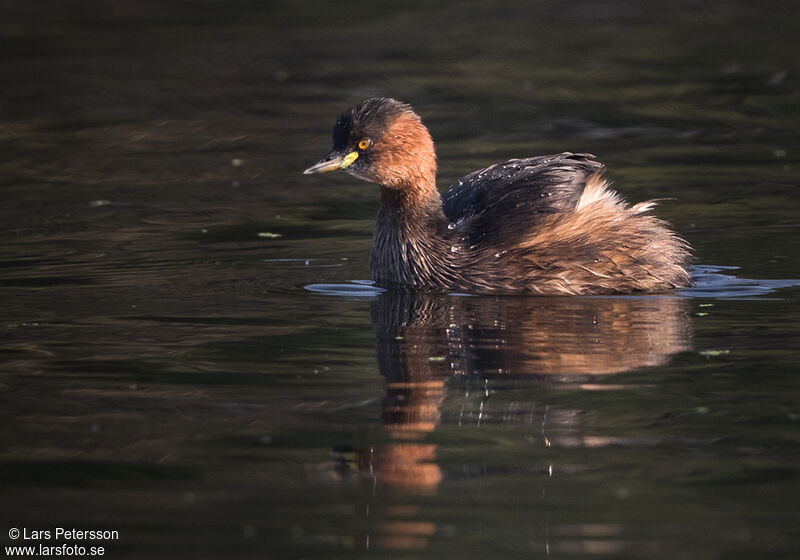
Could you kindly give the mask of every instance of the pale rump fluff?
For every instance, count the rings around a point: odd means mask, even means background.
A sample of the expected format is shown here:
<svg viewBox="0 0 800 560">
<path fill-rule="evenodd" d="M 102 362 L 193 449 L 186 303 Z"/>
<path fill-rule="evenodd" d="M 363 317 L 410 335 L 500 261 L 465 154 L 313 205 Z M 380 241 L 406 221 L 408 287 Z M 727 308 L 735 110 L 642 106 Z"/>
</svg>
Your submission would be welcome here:
<svg viewBox="0 0 800 560">
<path fill-rule="evenodd" d="M 546 217 L 530 231 L 529 235 L 505 254 L 511 268 L 524 273 L 524 289 L 540 293 L 589 294 L 631 292 L 658 292 L 689 285 L 690 277 L 684 266 L 689 256 L 688 244 L 670 230 L 664 221 L 644 213 L 652 207 L 649 203 L 629 207 L 607 184 L 599 175 L 593 175 L 588 181 L 574 212 L 553 214 Z"/>
</svg>

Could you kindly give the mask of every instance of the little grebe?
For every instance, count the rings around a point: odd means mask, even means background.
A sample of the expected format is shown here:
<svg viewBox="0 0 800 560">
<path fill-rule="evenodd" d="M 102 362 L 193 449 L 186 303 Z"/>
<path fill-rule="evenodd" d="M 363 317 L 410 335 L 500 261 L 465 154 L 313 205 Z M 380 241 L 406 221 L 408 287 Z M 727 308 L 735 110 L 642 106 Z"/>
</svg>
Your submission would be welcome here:
<svg viewBox="0 0 800 560">
<path fill-rule="evenodd" d="M 371 256 L 371 276 L 379 285 L 480 292 L 529 292 L 543 294 L 600 294 L 646 292 L 651 293 L 691 285 L 686 266 L 690 246 L 667 227 L 666 223 L 647 214 L 654 204 L 653 200 L 628 207 L 601 177 L 603 167 L 592 155 L 565 153 L 506 161 L 474 172 L 457 181 L 443 196 L 436 190 L 436 157 L 430 133 L 410 106 L 390 98 L 371 98 L 342 113 L 333 130 L 333 150 L 303 173 L 309 174 L 342 169 L 357 178 L 380 185 L 381 199 Z"/>
</svg>

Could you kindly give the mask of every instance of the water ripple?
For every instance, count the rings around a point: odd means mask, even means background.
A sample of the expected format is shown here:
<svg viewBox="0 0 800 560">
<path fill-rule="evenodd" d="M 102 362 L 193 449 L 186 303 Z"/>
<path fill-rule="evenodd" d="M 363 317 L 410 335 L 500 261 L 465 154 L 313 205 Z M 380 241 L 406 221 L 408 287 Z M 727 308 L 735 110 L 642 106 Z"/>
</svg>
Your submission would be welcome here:
<svg viewBox="0 0 800 560">
<path fill-rule="evenodd" d="M 264 259 L 264 262 L 269 263 L 273 266 L 294 267 L 332 268 L 341 267 L 346 264 L 346 260 L 342 259 L 338 261 L 331 259 L 305 258 L 274 258 L 270 259 Z"/>
<path fill-rule="evenodd" d="M 365 280 L 355 280 L 348 284 L 313 284 L 305 286 L 306 290 L 319 294 L 350 297 L 367 298 L 375 297 L 387 290 L 375 286 L 373 282 Z"/>
<path fill-rule="evenodd" d="M 741 278 L 727 272 L 736 270 L 740 267 L 732 266 L 706 265 L 691 266 L 691 272 L 694 285 L 690 288 L 679 290 L 679 294 L 690 297 L 707 298 L 751 298 L 763 296 L 779 289 L 800 286 L 800 279 L 757 279 Z"/>
<path fill-rule="evenodd" d="M 741 278 L 727 272 L 740 269 L 735 266 L 709 265 L 697 265 L 690 268 L 694 286 L 676 291 L 677 295 L 695 298 L 750 298 L 761 297 L 780 289 L 800 286 L 800 279 L 757 279 Z M 355 280 L 347 284 L 313 284 L 305 286 L 305 290 L 326 295 L 350 297 L 374 297 L 386 291 L 367 280 Z M 634 298 L 643 296 L 612 296 Z"/>
</svg>

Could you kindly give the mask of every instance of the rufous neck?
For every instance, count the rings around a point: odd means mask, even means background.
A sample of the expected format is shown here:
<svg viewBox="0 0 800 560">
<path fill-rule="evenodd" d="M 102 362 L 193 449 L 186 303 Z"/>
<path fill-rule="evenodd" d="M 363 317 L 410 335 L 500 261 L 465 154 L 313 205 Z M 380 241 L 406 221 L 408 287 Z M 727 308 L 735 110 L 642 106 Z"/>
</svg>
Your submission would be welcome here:
<svg viewBox="0 0 800 560">
<path fill-rule="evenodd" d="M 381 186 L 381 201 L 383 209 L 410 215 L 426 214 L 428 215 L 441 213 L 441 197 L 433 180 L 426 180 L 421 183 L 405 186 L 400 188 Z"/>
</svg>

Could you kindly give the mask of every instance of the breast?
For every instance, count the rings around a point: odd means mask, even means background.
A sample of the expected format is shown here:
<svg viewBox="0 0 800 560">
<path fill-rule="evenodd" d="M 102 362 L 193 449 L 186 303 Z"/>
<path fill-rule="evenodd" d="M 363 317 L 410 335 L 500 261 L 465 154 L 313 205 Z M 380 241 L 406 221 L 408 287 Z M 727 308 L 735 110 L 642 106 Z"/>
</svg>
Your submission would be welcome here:
<svg viewBox="0 0 800 560">
<path fill-rule="evenodd" d="M 464 260 L 463 248 L 446 229 L 446 222 L 432 224 L 420 219 L 406 219 L 393 212 L 380 211 L 377 220 L 370 260 L 371 272 L 371 279 L 380 284 L 435 288 L 450 288 L 464 284 L 461 272 Z"/>
</svg>

